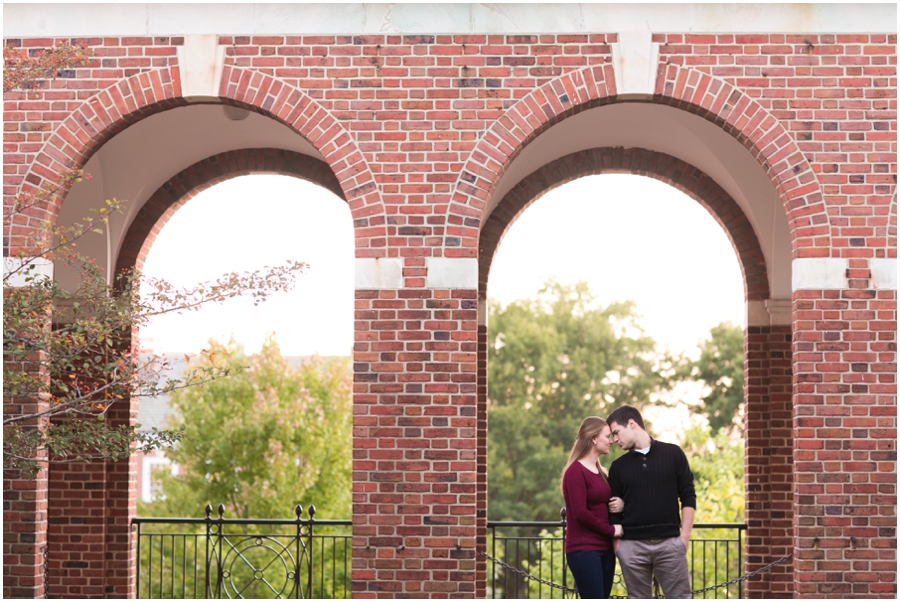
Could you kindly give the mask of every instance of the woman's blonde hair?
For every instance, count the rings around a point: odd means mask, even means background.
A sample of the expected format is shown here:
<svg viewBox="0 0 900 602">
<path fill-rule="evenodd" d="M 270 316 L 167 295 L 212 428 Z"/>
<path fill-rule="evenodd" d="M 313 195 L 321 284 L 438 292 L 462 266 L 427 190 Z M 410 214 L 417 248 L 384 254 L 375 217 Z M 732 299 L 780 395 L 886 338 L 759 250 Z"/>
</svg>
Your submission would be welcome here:
<svg viewBox="0 0 900 602">
<path fill-rule="evenodd" d="M 575 440 L 567 462 L 562 472 L 560 479 L 560 489 L 564 495 L 563 481 L 567 470 L 572 464 L 588 454 L 593 444 L 593 439 L 599 435 L 607 425 L 606 421 L 599 417 L 591 416 L 584 419 L 579 428 L 577 437 Z M 607 478 L 608 474 L 606 470 L 601 464 L 598 457 L 596 465 L 603 478 Z"/>
</svg>

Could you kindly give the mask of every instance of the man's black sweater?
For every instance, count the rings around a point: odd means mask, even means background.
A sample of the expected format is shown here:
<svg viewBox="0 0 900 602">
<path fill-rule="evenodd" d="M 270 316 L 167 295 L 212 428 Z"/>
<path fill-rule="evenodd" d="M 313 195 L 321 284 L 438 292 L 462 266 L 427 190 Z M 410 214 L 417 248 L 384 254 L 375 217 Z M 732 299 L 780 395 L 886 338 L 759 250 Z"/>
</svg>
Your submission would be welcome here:
<svg viewBox="0 0 900 602">
<path fill-rule="evenodd" d="M 651 447 L 646 455 L 636 451 L 631 451 L 614 461 L 609 472 L 609 482 L 613 495 L 623 498 L 624 504 L 623 513 L 610 515 L 610 523 L 623 525 L 623 539 L 632 540 L 676 537 L 680 535 L 681 518 L 679 504 L 683 507 L 697 507 L 692 475 L 685 453 L 676 445 L 651 440 Z"/>
</svg>

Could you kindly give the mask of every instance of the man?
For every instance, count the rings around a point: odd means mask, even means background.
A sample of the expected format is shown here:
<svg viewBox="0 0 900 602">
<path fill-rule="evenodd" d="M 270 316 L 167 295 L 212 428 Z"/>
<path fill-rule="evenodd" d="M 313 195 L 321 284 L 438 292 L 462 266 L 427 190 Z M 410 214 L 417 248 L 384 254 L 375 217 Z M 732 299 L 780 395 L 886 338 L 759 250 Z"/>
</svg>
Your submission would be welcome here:
<svg viewBox="0 0 900 602">
<path fill-rule="evenodd" d="M 626 405 L 614 410 L 607 419 L 613 441 L 628 453 L 613 462 L 609 472 L 609 482 L 613 495 L 624 499 L 623 513 L 610 515 L 610 522 L 623 524 L 622 540 L 615 540 L 614 547 L 621 566 L 628 597 L 648 599 L 652 597 L 652 575 L 656 576 L 666 598 L 692 598 L 691 585 L 686 556 L 695 513 L 696 500 L 692 474 L 685 454 L 678 446 L 653 440 L 646 431 L 641 414 L 636 408 Z"/>
</svg>

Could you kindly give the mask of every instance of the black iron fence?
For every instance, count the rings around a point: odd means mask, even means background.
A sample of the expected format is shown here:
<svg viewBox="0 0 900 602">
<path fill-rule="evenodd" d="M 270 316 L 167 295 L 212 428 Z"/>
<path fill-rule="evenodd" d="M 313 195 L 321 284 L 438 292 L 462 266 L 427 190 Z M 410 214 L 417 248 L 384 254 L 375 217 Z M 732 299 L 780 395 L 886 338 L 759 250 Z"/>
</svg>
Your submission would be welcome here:
<svg viewBox="0 0 900 602">
<path fill-rule="evenodd" d="M 211 505 L 206 507 L 206 518 L 136 518 L 133 522 L 137 535 L 137 598 L 194 599 L 252 598 L 263 599 L 300 598 L 351 598 L 350 584 L 351 520 L 315 520 L 315 506 L 308 507 L 308 518 L 302 518 L 303 510 L 299 505 L 295 508 L 295 519 L 230 519 L 224 517 L 224 507 L 220 504 L 217 517 L 213 517 Z"/>
<path fill-rule="evenodd" d="M 544 584 L 541 580 L 574 589 L 574 581 L 567 567 L 564 551 L 565 520 L 537 522 L 514 521 L 488 521 L 487 553 L 513 568 L 507 568 L 497 562 L 488 562 L 487 597 L 498 599 L 548 598 L 564 598 L 563 590 Z M 688 553 L 688 562 L 691 573 L 692 590 L 696 591 L 740 577 L 743 567 L 743 533 L 747 527 L 742 523 L 711 524 L 699 523 L 694 525 Z M 695 598 L 743 598 L 743 582 L 739 583 L 705 592 Z M 617 565 L 612 597 L 626 598 L 624 583 Z M 523 576 L 524 572 L 538 579 L 529 579 Z"/>
<path fill-rule="evenodd" d="M 208 505 L 205 518 L 137 518 L 133 521 L 137 534 L 137 597 L 174 599 L 271 598 L 351 598 L 351 520 L 315 520 L 315 507 L 310 505 L 306 519 L 300 506 L 295 507 L 295 519 L 226 519 L 221 504 L 216 518 Z M 524 577 L 521 572 L 564 587 L 574 588 L 574 582 L 567 568 L 564 551 L 565 522 L 488 521 L 487 554 L 517 570 L 511 570 L 496 562 L 488 562 L 487 587 L 488 598 L 562 598 L 564 591 Z M 694 591 L 741 576 L 744 524 L 694 524 L 688 558 Z M 710 591 L 696 597 L 723 598 L 743 598 L 742 582 Z M 626 596 L 620 573 L 616 573 L 612 597 Z"/>
</svg>

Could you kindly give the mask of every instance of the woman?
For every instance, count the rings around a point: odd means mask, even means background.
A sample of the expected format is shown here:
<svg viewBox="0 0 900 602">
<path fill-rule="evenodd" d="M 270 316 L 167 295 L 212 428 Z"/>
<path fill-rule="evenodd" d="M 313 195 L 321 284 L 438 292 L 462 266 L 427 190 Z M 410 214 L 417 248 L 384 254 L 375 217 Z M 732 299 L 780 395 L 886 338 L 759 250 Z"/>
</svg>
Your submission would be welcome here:
<svg viewBox="0 0 900 602">
<path fill-rule="evenodd" d="M 608 598 L 611 592 L 616 560 L 612 543 L 613 537 L 622 537 L 622 525 L 611 525 L 608 518 L 610 510 L 621 513 L 622 501 L 618 498 L 612 498 L 606 471 L 599 462 L 599 457 L 608 453 L 611 445 L 610 428 L 604 420 L 598 417 L 587 417 L 581 424 L 561 479 L 561 488 L 565 501 L 567 526 L 565 549 L 568 565 L 573 575 L 581 598 Z"/>
</svg>

